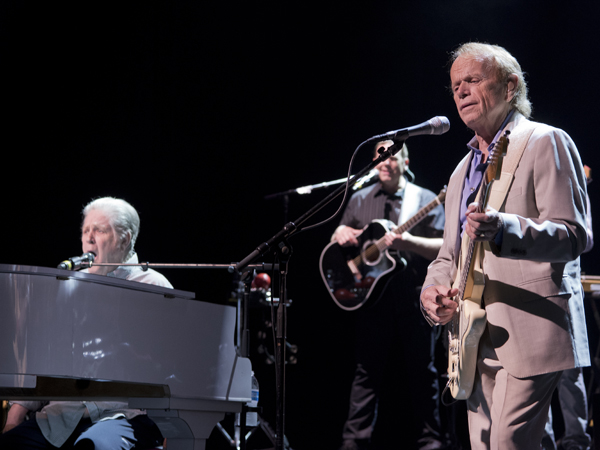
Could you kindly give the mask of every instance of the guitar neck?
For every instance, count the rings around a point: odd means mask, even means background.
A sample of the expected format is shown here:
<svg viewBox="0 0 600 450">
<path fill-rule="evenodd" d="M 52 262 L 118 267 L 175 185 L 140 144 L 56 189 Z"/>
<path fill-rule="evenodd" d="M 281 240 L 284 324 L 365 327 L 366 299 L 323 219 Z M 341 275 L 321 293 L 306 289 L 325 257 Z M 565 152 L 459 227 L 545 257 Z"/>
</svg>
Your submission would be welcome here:
<svg viewBox="0 0 600 450">
<path fill-rule="evenodd" d="M 464 294 L 466 289 L 473 255 L 476 243 L 470 237 L 466 236 L 469 241 L 467 252 L 464 256 L 463 270 L 461 276 L 458 295 L 460 298 L 464 298 Z M 490 185 L 484 177 L 481 183 L 479 197 L 483 199 L 478 203 L 477 212 L 479 213 L 483 212 L 487 203 L 489 194 L 489 189 Z"/>
<path fill-rule="evenodd" d="M 458 298 L 464 299 L 464 295 L 466 290 L 472 259 L 474 253 L 475 247 L 475 242 L 468 238 L 469 240 L 468 250 L 464 256 L 464 263 L 459 286 L 458 288 L 459 290 L 457 297 Z"/>
<path fill-rule="evenodd" d="M 478 194 L 479 200 L 477 210 L 478 213 L 484 212 L 489 200 L 491 189 L 494 179 L 499 176 L 504 155 L 508 144 L 507 137 L 507 133 L 498 141 L 499 149 L 496 145 L 488 158 L 493 158 L 483 177 Z M 473 241 L 467 236 L 465 238 L 469 240 L 467 251 L 464 256 L 460 281 L 458 297 L 463 298 L 469 278 L 469 274 L 471 269 L 473 254 L 477 243 Z"/>
<path fill-rule="evenodd" d="M 412 228 L 426 217 L 428 213 L 436 207 L 444 202 L 446 193 L 446 188 L 444 188 L 437 197 L 422 208 L 413 216 L 403 224 L 391 230 L 394 234 L 400 234 L 411 229 Z M 368 254 L 384 251 L 388 247 L 385 242 L 385 237 L 382 237 L 372 245 L 364 252 Z M 354 260 L 355 265 L 359 265 L 362 260 L 362 256 L 358 255 Z"/>
<path fill-rule="evenodd" d="M 439 205 L 443 203 L 439 195 L 437 197 L 421 209 L 413 216 L 401 225 L 391 230 L 394 234 L 401 234 L 411 229 L 421 221 L 427 216 L 429 212 Z"/>
</svg>

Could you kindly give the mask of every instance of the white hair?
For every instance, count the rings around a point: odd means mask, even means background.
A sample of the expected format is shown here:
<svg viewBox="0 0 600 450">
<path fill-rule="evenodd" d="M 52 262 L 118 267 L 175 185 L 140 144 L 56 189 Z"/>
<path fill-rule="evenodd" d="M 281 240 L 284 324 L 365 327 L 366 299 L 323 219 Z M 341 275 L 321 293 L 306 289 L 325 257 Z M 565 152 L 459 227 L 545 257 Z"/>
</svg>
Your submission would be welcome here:
<svg viewBox="0 0 600 450">
<path fill-rule="evenodd" d="M 130 235 L 130 241 L 125 254 L 125 261 L 129 259 L 135 253 L 134 246 L 139 233 L 140 223 L 139 215 L 133 206 L 124 200 L 111 197 L 102 197 L 92 201 L 85 206 L 82 212 L 84 221 L 90 210 L 97 210 L 103 212 L 108 218 L 111 225 L 116 231 L 120 240 L 125 240 L 128 234 Z"/>
<path fill-rule="evenodd" d="M 460 46 L 451 53 L 450 63 L 453 63 L 457 58 L 462 56 L 476 59 L 488 64 L 496 73 L 498 82 L 503 83 L 508 81 L 508 77 L 513 74 L 517 76 L 518 82 L 515 94 L 511 101 L 512 106 L 527 118 L 530 118 L 532 111 L 532 105 L 528 97 L 528 93 L 527 84 L 524 78 L 524 74 L 518 62 L 507 50 L 500 46 L 483 43 L 471 42 Z"/>
</svg>

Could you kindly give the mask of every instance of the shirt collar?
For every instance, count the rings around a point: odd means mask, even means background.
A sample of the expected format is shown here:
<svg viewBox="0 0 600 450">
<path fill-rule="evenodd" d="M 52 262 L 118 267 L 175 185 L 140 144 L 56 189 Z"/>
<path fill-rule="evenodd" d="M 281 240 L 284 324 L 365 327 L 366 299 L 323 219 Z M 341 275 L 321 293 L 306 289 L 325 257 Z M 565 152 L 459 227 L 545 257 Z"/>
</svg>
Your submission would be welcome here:
<svg viewBox="0 0 600 450">
<path fill-rule="evenodd" d="M 113 271 L 108 273 L 107 276 L 115 277 L 121 279 L 126 279 L 131 274 L 136 271 L 141 270 L 141 266 L 120 266 Z M 137 253 L 134 252 L 132 256 L 128 260 L 123 263 L 127 264 L 135 264 L 139 263 Z"/>
<path fill-rule="evenodd" d="M 498 130 L 492 142 L 488 147 L 488 151 L 491 151 L 497 141 L 501 136 L 504 129 L 509 122 L 512 118 L 516 110 L 511 109 L 501 125 Z M 478 147 L 478 142 L 476 136 L 472 136 L 474 137 L 469 141 L 467 145 L 470 150 L 474 151 L 478 155 L 482 154 Z"/>
<path fill-rule="evenodd" d="M 401 199 L 403 198 L 406 187 L 409 182 L 407 179 L 405 185 L 404 183 L 404 188 L 398 190 L 392 194 L 390 194 L 383 190 L 381 183 L 379 183 L 379 188 L 375 194 L 375 198 L 381 195 L 387 196 L 389 198 L 397 198 Z"/>
</svg>

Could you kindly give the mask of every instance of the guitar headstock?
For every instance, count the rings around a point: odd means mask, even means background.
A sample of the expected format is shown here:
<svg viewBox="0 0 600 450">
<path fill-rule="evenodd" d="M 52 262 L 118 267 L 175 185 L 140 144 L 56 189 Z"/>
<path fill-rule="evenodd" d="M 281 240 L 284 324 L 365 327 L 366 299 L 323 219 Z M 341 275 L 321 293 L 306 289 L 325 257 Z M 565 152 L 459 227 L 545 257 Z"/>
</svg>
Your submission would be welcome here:
<svg viewBox="0 0 600 450">
<path fill-rule="evenodd" d="M 588 186 L 591 183 L 592 179 L 592 170 L 589 166 L 585 165 L 584 166 L 584 170 L 586 178 L 586 182 Z"/>
<path fill-rule="evenodd" d="M 486 180 L 488 184 L 495 179 L 499 179 L 501 172 L 503 159 L 506 154 L 509 141 L 508 140 L 508 136 L 511 132 L 507 130 L 498 140 L 495 144 L 494 147 L 490 153 L 488 160 L 489 165 L 486 171 Z"/>
<path fill-rule="evenodd" d="M 440 192 L 437 197 L 440 203 L 444 203 L 445 201 L 447 189 L 447 186 L 444 186 L 442 190 Z"/>
</svg>

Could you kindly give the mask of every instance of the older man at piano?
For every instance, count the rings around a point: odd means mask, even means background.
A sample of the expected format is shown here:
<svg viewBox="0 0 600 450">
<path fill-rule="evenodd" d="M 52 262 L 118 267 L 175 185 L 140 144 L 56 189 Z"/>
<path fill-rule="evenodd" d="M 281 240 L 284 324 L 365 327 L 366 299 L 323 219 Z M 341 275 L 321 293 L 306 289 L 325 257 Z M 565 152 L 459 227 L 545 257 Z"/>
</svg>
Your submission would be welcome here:
<svg viewBox="0 0 600 450">
<path fill-rule="evenodd" d="M 158 428 L 144 411 L 127 409 L 127 404 L 122 402 L 108 402 L 14 401 L 11 406 L 3 433 L 0 437 L 0 448 L 20 450 L 47 449 L 95 449 L 104 450 L 127 449 L 149 449 L 162 445 L 163 438 Z M 140 221 L 137 211 L 125 200 L 108 197 L 93 200 L 84 208 L 81 235 L 83 253 L 92 252 L 96 255 L 94 263 L 138 263 L 134 246 L 139 230 Z M 108 266 L 100 265 L 91 267 L 87 272 L 172 288 L 168 280 L 161 274 L 151 269 L 144 271 L 138 266 Z M 30 419 L 24 420 L 28 414 Z"/>
</svg>

